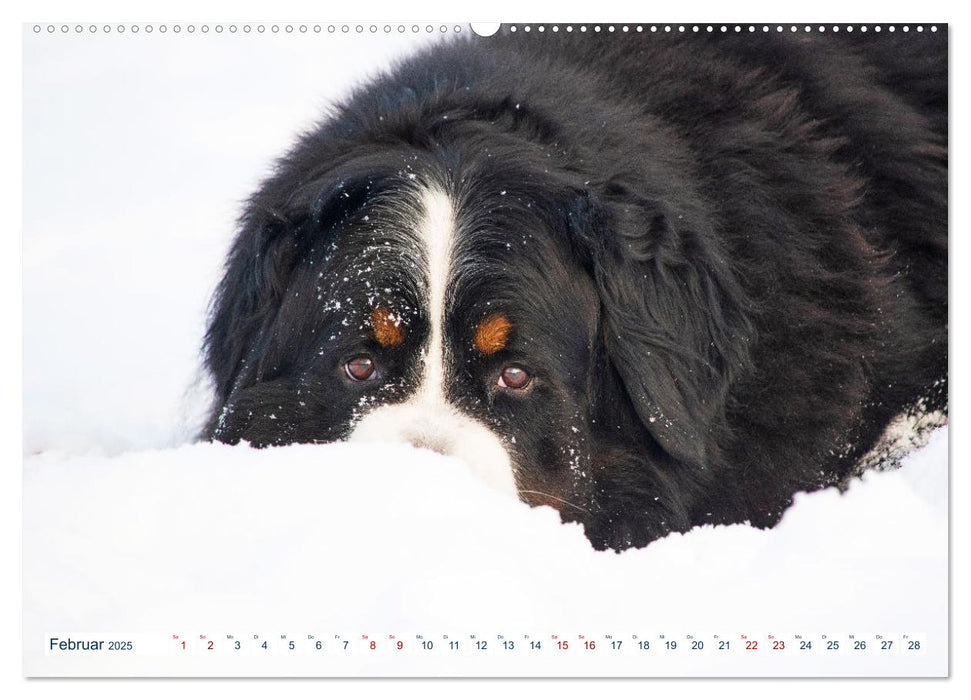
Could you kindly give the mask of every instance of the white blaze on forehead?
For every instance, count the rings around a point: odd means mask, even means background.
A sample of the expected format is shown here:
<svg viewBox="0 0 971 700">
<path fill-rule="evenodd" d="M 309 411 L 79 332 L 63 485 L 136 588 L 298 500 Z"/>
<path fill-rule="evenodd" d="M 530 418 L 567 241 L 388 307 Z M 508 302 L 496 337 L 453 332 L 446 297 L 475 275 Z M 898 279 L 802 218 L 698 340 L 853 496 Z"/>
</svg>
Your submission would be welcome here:
<svg viewBox="0 0 971 700">
<path fill-rule="evenodd" d="M 445 347 L 443 330 L 446 292 L 451 271 L 455 237 L 455 213 L 451 198 L 440 189 L 430 189 L 425 191 L 422 198 L 423 217 L 419 232 L 424 248 L 427 265 L 428 294 L 426 311 L 430 326 L 428 346 L 424 350 L 424 365 L 420 393 L 426 395 L 428 399 L 444 401 L 444 380 L 446 369 Z"/>
<path fill-rule="evenodd" d="M 447 193 L 436 187 L 423 190 L 420 198 L 421 216 L 417 224 L 417 236 L 425 263 L 427 293 L 423 301 L 429 325 L 427 345 L 422 349 L 419 386 L 415 394 L 402 403 L 378 407 L 366 415 L 354 428 L 350 440 L 379 441 L 404 441 L 462 459 L 485 481 L 500 489 L 517 494 L 511 459 L 501 439 L 485 425 L 460 411 L 446 400 L 445 383 L 449 361 L 443 329 L 444 325 L 448 287 L 452 272 L 456 237 L 456 217 L 454 203 Z"/>
</svg>

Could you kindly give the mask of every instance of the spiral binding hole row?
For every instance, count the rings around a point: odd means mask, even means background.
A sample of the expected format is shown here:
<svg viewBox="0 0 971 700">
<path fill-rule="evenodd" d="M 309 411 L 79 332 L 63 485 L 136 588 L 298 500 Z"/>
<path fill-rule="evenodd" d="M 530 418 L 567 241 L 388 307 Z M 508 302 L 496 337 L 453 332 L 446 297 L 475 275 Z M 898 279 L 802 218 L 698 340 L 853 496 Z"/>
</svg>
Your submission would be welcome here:
<svg viewBox="0 0 971 700">
<path fill-rule="evenodd" d="M 339 25 L 301 24 L 271 25 L 231 24 L 227 25 L 191 24 L 156 25 L 122 24 L 115 25 L 51 24 L 45 25 L 36 24 L 31 28 L 36 35 L 45 32 L 51 34 L 85 33 L 122 34 L 181 33 L 196 34 L 222 33 L 265 34 L 303 34 L 312 33 L 345 34 L 412 33 L 459 33 L 463 31 L 461 25 L 374 25 Z"/>
<path fill-rule="evenodd" d="M 864 32 L 871 31 L 876 32 L 887 31 L 892 33 L 896 31 L 909 32 L 913 30 L 920 32 L 927 30 L 937 32 L 939 28 L 935 25 L 867 25 L 707 25 L 691 24 L 691 25 L 553 25 L 511 25 L 508 30 L 515 33 L 519 31 L 526 32 L 536 31 L 542 33 L 547 31 L 556 32 L 564 31 L 568 33 L 572 32 L 645 33 L 730 33 L 783 32 L 788 31 L 792 33 L 801 32 L 807 33 L 815 31 L 822 33 L 829 31 L 836 33 L 843 31 L 851 33 L 855 31 Z"/>
<path fill-rule="evenodd" d="M 101 25 L 35 24 L 32 28 L 35 34 L 101 33 L 106 34 L 198 33 L 289 34 L 339 34 L 377 34 L 462 33 L 461 25 L 405 25 L 401 24 L 339 25 L 301 24 L 297 25 L 205 24 L 142 25 L 136 24 Z M 848 32 L 911 32 L 938 31 L 937 25 L 801 25 L 591 25 L 510 25 L 507 30 L 513 33 L 520 32 L 613 33 L 771 33 Z"/>
</svg>

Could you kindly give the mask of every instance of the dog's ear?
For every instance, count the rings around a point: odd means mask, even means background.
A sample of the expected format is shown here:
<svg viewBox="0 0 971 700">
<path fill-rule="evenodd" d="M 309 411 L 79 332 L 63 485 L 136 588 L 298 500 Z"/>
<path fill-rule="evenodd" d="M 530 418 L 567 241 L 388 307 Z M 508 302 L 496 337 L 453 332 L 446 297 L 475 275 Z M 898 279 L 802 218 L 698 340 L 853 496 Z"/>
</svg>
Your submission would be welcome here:
<svg viewBox="0 0 971 700">
<path fill-rule="evenodd" d="M 216 289 L 211 303 L 204 345 L 206 365 L 214 380 L 218 405 L 223 405 L 248 367 L 255 369 L 252 359 L 259 355 L 260 345 L 275 317 L 295 264 L 303 252 L 313 244 L 320 243 L 360 211 L 375 188 L 376 178 L 367 174 L 313 181 L 290 192 L 273 180 L 252 198 L 242 218 L 240 231 L 231 247 L 222 278 Z"/>
<path fill-rule="evenodd" d="M 599 194 L 583 193 L 575 201 L 569 217 L 574 243 L 590 270 L 601 299 L 604 343 L 609 357 L 622 380 L 639 417 L 664 450 L 682 462 L 705 464 L 709 434 L 723 413 L 726 394 L 733 377 L 746 363 L 752 333 L 745 294 L 733 275 L 704 212 L 692 211 L 687 204 L 667 202 L 637 194 L 637 188 L 615 179 L 605 184 Z"/>
</svg>

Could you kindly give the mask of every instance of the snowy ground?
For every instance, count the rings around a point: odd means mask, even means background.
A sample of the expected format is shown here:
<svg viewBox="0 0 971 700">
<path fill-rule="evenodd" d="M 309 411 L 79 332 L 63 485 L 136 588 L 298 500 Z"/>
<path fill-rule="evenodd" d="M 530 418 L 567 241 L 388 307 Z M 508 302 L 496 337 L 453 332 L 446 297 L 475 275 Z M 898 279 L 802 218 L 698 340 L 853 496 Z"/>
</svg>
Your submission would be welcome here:
<svg viewBox="0 0 971 700">
<path fill-rule="evenodd" d="M 897 671 L 939 674 L 946 670 L 948 431 L 941 428 L 895 472 L 868 473 L 843 495 L 833 490 L 799 497 L 778 528 L 762 532 L 743 526 L 701 529 L 619 555 L 592 551 L 578 526 L 563 526 L 552 509 L 531 509 L 477 482 L 459 462 L 402 446 L 340 445 L 259 450 L 190 443 L 206 394 L 196 371 L 204 311 L 241 201 L 301 127 L 308 125 L 332 96 L 414 46 L 414 40 L 395 37 L 145 37 L 32 37 L 25 37 L 24 100 L 24 630 L 26 671 L 52 672 L 42 648 L 43 635 L 67 631 L 335 631 L 346 634 L 429 631 L 697 632 L 920 633 L 934 644 L 919 668 L 901 665 Z M 692 673 L 684 658 L 641 673 Z M 347 673 L 389 672 L 361 661 L 339 668 Z M 554 671 L 581 673 L 621 672 L 595 664 Z M 879 672 L 864 665 L 828 667 L 831 673 Z M 783 664 L 751 672 L 800 672 Z"/>
<path fill-rule="evenodd" d="M 453 632 L 668 633 L 922 633 L 940 643 L 945 640 L 947 585 L 947 429 L 942 429 L 898 471 L 869 474 L 841 496 L 836 490 L 801 496 L 776 529 L 762 532 L 743 525 L 693 530 L 623 554 L 593 551 L 578 525 L 562 525 L 553 509 L 529 507 L 480 483 L 460 462 L 403 446 L 346 444 L 266 449 L 203 444 L 125 453 L 115 457 L 47 452 L 25 460 L 24 610 L 28 669 L 44 669 L 43 638 L 57 631 L 116 630 L 194 634 L 250 631 L 358 635 Z M 602 673 L 605 667 L 587 664 L 579 673 Z M 380 673 L 381 667 L 343 667 Z M 665 673 L 691 672 L 674 664 Z"/>
</svg>

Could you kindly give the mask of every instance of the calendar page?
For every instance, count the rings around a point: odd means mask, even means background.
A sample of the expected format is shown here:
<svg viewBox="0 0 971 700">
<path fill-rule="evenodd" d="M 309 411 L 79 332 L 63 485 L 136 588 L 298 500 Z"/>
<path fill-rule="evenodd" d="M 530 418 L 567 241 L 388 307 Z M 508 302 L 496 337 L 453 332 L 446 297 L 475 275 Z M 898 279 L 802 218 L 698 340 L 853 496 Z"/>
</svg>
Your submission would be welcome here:
<svg viewBox="0 0 971 700">
<path fill-rule="evenodd" d="M 25 676 L 594 677 L 944 677 L 948 675 L 948 28 L 946 24 L 476 24 L 422 20 L 411 23 L 29 23 L 23 26 L 23 192 L 24 388 L 23 667 Z"/>
</svg>

